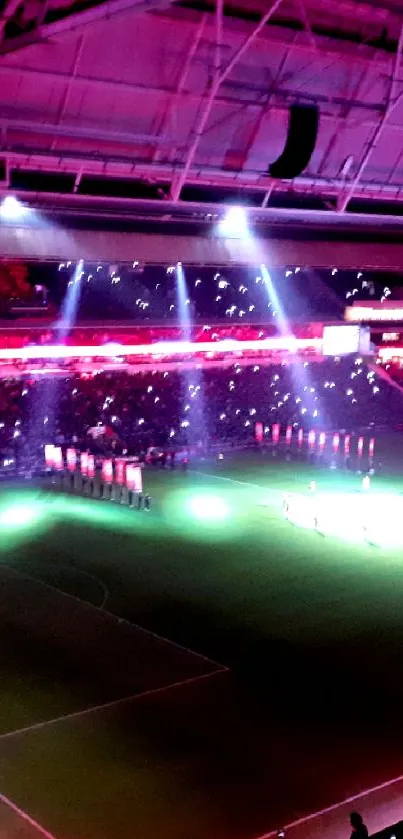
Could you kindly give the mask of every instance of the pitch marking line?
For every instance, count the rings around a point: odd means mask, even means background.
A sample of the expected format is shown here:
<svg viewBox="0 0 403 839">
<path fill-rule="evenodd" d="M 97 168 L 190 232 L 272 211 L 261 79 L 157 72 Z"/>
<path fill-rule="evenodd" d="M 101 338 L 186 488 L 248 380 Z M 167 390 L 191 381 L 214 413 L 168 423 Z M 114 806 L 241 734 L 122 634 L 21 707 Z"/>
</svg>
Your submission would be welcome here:
<svg viewBox="0 0 403 839">
<path fill-rule="evenodd" d="M 360 799 L 381 791 L 403 781 L 403 774 L 395 778 L 351 796 L 343 800 L 304 817 L 302 817 L 284 826 L 283 829 L 286 831 L 310 822 L 317 818 L 330 813 L 346 805 L 352 804 Z M 261 835 L 256 839 L 270 839 L 277 836 L 278 829 L 275 829 Z"/>
<path fill-rule="evenodd" d="M 250 482 L 238 480 L 224 476 L 218 475 L 211 473 L 207 473 L 197 470 L 192 470 L 192 474 L 196 474 L 200 475 L 204 477 L 214 478 L 220 480 L 230 482 L 235 484 L 257 488 L 261 489 L 268 493 L 274 495 L 277 499 L 277 497 L 282 495 L 282 491 L 260 485 Z"/>
<path fill-rule="evenodd" d="M 0 803 L 2 803 L 15 813 L 22 820 L 46 839 L 56 839 L 56 837 L 28 814 L 18 806 L 10 799 L 1 793 L 0 794 Z"/>
<path fill-rule="evenodd" d="M 107 710 L 115 707 L 142 699 L 149 698 L 157 695 L 211 678 L 229 672 L 229 667 L 222 667 L 206 674 L 193 677 L 167 685 L 152 689 L 128 696 L 119 698 L 103 704 L 96 705 L 55 718 L 38 722 L 31 725 L 7 732 L 0 735 L 0 742 L 21 735 L 40 730 L 49 726 L 76 719 L 101 711 Z"/>
<path fill-rule="evenodd" d="M 89 602 L 69 593 L 25 572 L 8 565 L 4 563 L 0 562 L 0 572 L 2 567 L 10 571 L 16 576 L 24 577 L 32 582 L 44 587 L 51 591 L 56 592 L 64 597 L 68 598 L 91 610 L 97 611 L 118 623 L 124 624 L 157 640 L 161 641 L 209 663 L 215 666 L 219 669 L 230 669 L 225 666 L 208 657 L 185 646 L 169 639 L 130 621 L 129 620 L 111 612 L 101 606 L 97 606 Z"/>
</svg>

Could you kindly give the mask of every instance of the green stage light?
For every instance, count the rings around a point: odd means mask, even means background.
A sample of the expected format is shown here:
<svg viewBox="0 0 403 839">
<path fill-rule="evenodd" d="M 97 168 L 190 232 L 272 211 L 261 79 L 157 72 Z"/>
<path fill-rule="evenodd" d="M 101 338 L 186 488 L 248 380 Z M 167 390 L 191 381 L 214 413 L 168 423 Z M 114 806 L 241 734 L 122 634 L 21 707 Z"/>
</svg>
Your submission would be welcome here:
<svg viewBox="0 0 403 839">
<path fill-rule="evenodd" d="M 226 503 L 219 496 L 205 495 L 198 495 L 192 497 L 189 502 L 190 511 L 196 520 L 210 522 L 217 522 L 225 520 L 229 515 L 229 509 Z"/>
<path fill-rule="evenodd" d="M 41 517 L 41 512 L 40 508 L 34 506 L 19 504 L 13 504 L 8 506 L 0 512 L 0 527 L 8 529 L 16 529 L 29 527 L 35 524 Z"/>
<path fill-rule="evenodd" d="M 293 524 L 299 527 L 318 530 L 321 534 L 356 542 L 365 541 L 380 547 L 391 548 L 403 547 L 403 537 L 400 524 L 403 516 L 403 499 L 400 495 L 372 493 L 369 490 L 349 493 L 327 493 L 311 495 L 295 494 L 290 495 L 286 517 Z"/>
</svg>

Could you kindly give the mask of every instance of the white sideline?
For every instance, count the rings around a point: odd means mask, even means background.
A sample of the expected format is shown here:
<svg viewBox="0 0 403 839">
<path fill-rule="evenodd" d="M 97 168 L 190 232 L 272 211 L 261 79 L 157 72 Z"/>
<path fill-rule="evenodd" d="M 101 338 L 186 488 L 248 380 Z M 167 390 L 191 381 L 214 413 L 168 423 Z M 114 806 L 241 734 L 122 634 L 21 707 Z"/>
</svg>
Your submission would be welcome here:
<svg viewBox="0 0 403 839">
<path fill-rule="evenodd" d="M 94 705 L 87 708 L 72 712 L 68 714 L 35 723 L 31 725 L 0 734 L 0 742 L 22 735 L 45 728 L 49 726 L 83 717 L 97 712 L 106 710 L 141 699 L 147 698 L 210 678 L 217 675 L 229 672 L 229 668 L 224 666 L 219 669 L 167 685 L 151 689 L 138 693 L 116 699 L 103 704 Z"/>
<path fill-rule="evenodd" d="M 403 781 L 403 774 L 390 780 L 351 796 L 341 801 L 303 817 L 281 827 L 285 831 L 292 829 L 312 821 L 317 818 L 332 812 L 348 804 L 351 804 L 363 798 L 399 783 Z M 278 828 L 259 836 L 255 839 L 270 839 L 277 836 Z"/>
<path fill-rule="evenodd" d="M 24 821 L 28 824 L 42 836 L 46 839 L 57 839 L 52 833 L 47 830 L 39 823 L 35 820 L 27 813 L 19 807 L 11 800 L 1 793 L 0 794 L 0 803 L 3 803 L 5 805 L 15 813 Z"/>
</svg>

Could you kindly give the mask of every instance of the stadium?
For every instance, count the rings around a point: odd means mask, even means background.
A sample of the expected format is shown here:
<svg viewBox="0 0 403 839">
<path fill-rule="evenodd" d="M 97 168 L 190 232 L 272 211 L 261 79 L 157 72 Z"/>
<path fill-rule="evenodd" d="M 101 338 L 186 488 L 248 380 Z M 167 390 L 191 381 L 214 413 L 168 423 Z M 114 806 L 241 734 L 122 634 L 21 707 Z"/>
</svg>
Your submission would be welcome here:
<svg viewBox="0 0 403 839">
<path fill-rule="evenodd" d="M 2 0 L 0 37 L 0 837 L 6 839 L 281 839 L 403 838 L 402 680 L 403 618 L 403 414 L 402 75 L 403 13 L 399 0 L 295 0 L 211 2 L 204 0 Z"/>
</svg>

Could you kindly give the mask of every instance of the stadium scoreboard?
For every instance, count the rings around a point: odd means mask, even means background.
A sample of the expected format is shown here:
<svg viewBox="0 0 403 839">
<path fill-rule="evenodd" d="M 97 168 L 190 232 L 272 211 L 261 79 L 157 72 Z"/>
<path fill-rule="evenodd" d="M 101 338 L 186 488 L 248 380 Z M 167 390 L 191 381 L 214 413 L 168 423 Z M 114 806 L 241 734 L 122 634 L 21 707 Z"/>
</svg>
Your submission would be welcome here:
<svg viewBox="0 0 403 839">
<path fill-rule="evenodd" d="M 343 356 L 355 354 L 366 356 L 371 355 L 370 331 L 370 327 L 355 324 L 349 325 L 340 325 L 324 326 L 323 333 L 323 346 L 322 351 L 324 356 Z"/>
</svg>

